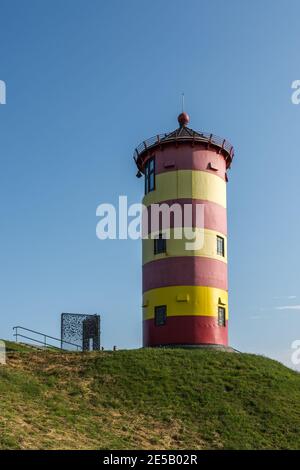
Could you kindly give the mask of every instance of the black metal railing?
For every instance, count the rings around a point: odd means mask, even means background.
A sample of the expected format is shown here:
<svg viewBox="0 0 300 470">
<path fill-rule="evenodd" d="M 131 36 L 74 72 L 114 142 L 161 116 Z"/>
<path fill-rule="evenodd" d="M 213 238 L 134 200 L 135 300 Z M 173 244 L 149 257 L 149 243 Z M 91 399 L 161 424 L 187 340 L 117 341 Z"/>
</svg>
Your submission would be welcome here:
<svg viewBox="0 0 300 470">
<path fill-rule="evenodd" d="M 188 135 L 186 134 L 175 136 L 174 133 L 166 134 L 161 134 L 150 138 L 144 141 L 139 145 L 136 148 L 134 152 L 134 158 L 138 157 L 145 151 L 149 150 L 153 147 L 159 144 L 163 145 L 169 142 L 176 141 L 178 142 L 183 141 L 187 141 L 202 142 L 209 143 L 218 147 L 226 151 L 232 159 L 234 151 L 232 144 L 227 140 L 210 133 L 202 132 L 201 133 L 195 132 L 194 134 Z"/>
<path fill-rule="evenodd" d="M 76 348 L 76 351 L 82 351 L 82 346 L 57 338 L 51 336 L 43 333 L 20 326 L 15 326 L 12 330 L 16 332 L 12 335 L 16 338 L 15 339 L 18 343 L 20 338 L 28 340 L 37 345 L 37 343 L 40 347 L 49 348 L 63 350 L 68 349 L 62 346 L 67 345 Z M 38 339 L 31 336 L 27 336 L 27 334 L 23 334 L 23 332 L 28 332 L 38 336 Z M 50 339 L 52 343 L 54 341 L 59 342 L 59 346 L 50 343 Z"/>
</svg>

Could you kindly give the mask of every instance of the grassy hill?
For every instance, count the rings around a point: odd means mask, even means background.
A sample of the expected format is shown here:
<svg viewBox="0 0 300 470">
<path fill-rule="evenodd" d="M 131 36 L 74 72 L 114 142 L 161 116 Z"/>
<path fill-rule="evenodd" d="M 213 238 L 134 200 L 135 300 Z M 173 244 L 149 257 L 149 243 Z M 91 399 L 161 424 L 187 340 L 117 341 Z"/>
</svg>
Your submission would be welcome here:
<svg viewBox="0 0 300 470">
<path fill-rule="evenodd" d="M 300 375 L 272 360 L 255 355 L 233 354 L 210 350 L 138 350 L 81 354 L 45 351 L 40 352 L 8 342 L 8 364 L 0 367 L 0 448 L 5 449 L 66 449 L 184 449 L 245 449 L 300 448 Z"/>
</svg>

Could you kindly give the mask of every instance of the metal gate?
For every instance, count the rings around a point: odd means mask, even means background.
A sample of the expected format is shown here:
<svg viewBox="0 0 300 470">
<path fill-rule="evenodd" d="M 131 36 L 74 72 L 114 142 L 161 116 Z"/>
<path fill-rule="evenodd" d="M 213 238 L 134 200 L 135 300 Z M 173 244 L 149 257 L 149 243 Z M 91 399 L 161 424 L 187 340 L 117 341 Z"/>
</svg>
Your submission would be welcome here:
<svg viewBox="0 0 300 470">
<path fill-rule="evenodd" d="M 68 347 L 68 343 L 72 343 L 79 346 L 83 351 L 100 350 L 100 315 L 91 315 L 72 313 L 61 313 L 61 347 L 64 349 L 74 349 L 72 347 Z"/>
</svg>

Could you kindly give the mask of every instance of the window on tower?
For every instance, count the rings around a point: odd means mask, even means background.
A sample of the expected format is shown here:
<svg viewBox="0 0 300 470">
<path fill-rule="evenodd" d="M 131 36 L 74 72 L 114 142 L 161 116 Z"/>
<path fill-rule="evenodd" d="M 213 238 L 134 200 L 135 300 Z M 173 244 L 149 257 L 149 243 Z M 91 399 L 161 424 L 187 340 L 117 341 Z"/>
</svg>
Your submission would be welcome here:
<svg viewBox="0 0 300 470">
<path fill-rule="evenodd" d="M 223 237 L 219 236 L 217 236 L 217 254 L 223 257 L 225 256 L 225 242 Z"/>
<path fill-rule="evenodd" d="M 167 316 L 167 307 L 166 305 L 162 305 L 160 306 L 156 306 L 155 309 L 155 326 L 162 326 L 166 324 Z"/>
<path fill-rule="evenodd" d="M 166 239 L 165 239 L 163 234 L 161 233 L 160 233 L 157 238 L 154 239 L 154 253 L 155 255 L 158 254 L 166 253 Z"/>
<path fill-rule="evenodd" d="M 154 157 L 152 157 L 146 162 L 145 167 L 145 194 L 149 193 L 155 189 L 155 161 Z"/>
<path fill-rule="evenodd" d="M 226 325 L 226 311 L 224 307 L 218 306 L 218 326 L 225 327 Z"/>
</svg>

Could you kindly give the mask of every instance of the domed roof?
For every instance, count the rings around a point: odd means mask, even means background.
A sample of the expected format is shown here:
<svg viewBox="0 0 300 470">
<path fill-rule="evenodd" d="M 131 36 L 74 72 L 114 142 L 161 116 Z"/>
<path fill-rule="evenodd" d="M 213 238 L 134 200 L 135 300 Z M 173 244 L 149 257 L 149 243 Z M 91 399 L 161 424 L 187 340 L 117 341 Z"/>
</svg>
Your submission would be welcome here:
<svg viewBox="0 0 300 470">
<path fill-rule="evenodd" d="M 134 159 L 140 172 L 143 172 L 144 163 L 143 163 L 150 151 L 157 147 L 161 147 L 168 144 L 173 143 L 179 144 L 185 142 L 190 142 L 193 146 L 197 143 L 203 143 L 207 145 L 207 147 L 216 147 L 226 160 L 226 167 L 230 168 L 234 155 L 234 149 L 230 142 L 212 134 L 196 131 L 186 126 L 188 125 L 190 119 L 187 113 L 182 113 L 178 116 L 178 120 L 180 127 L 169 133 L 161 134 L 155 136 L 142 142 L 134 151 Z"/>
</svg>

